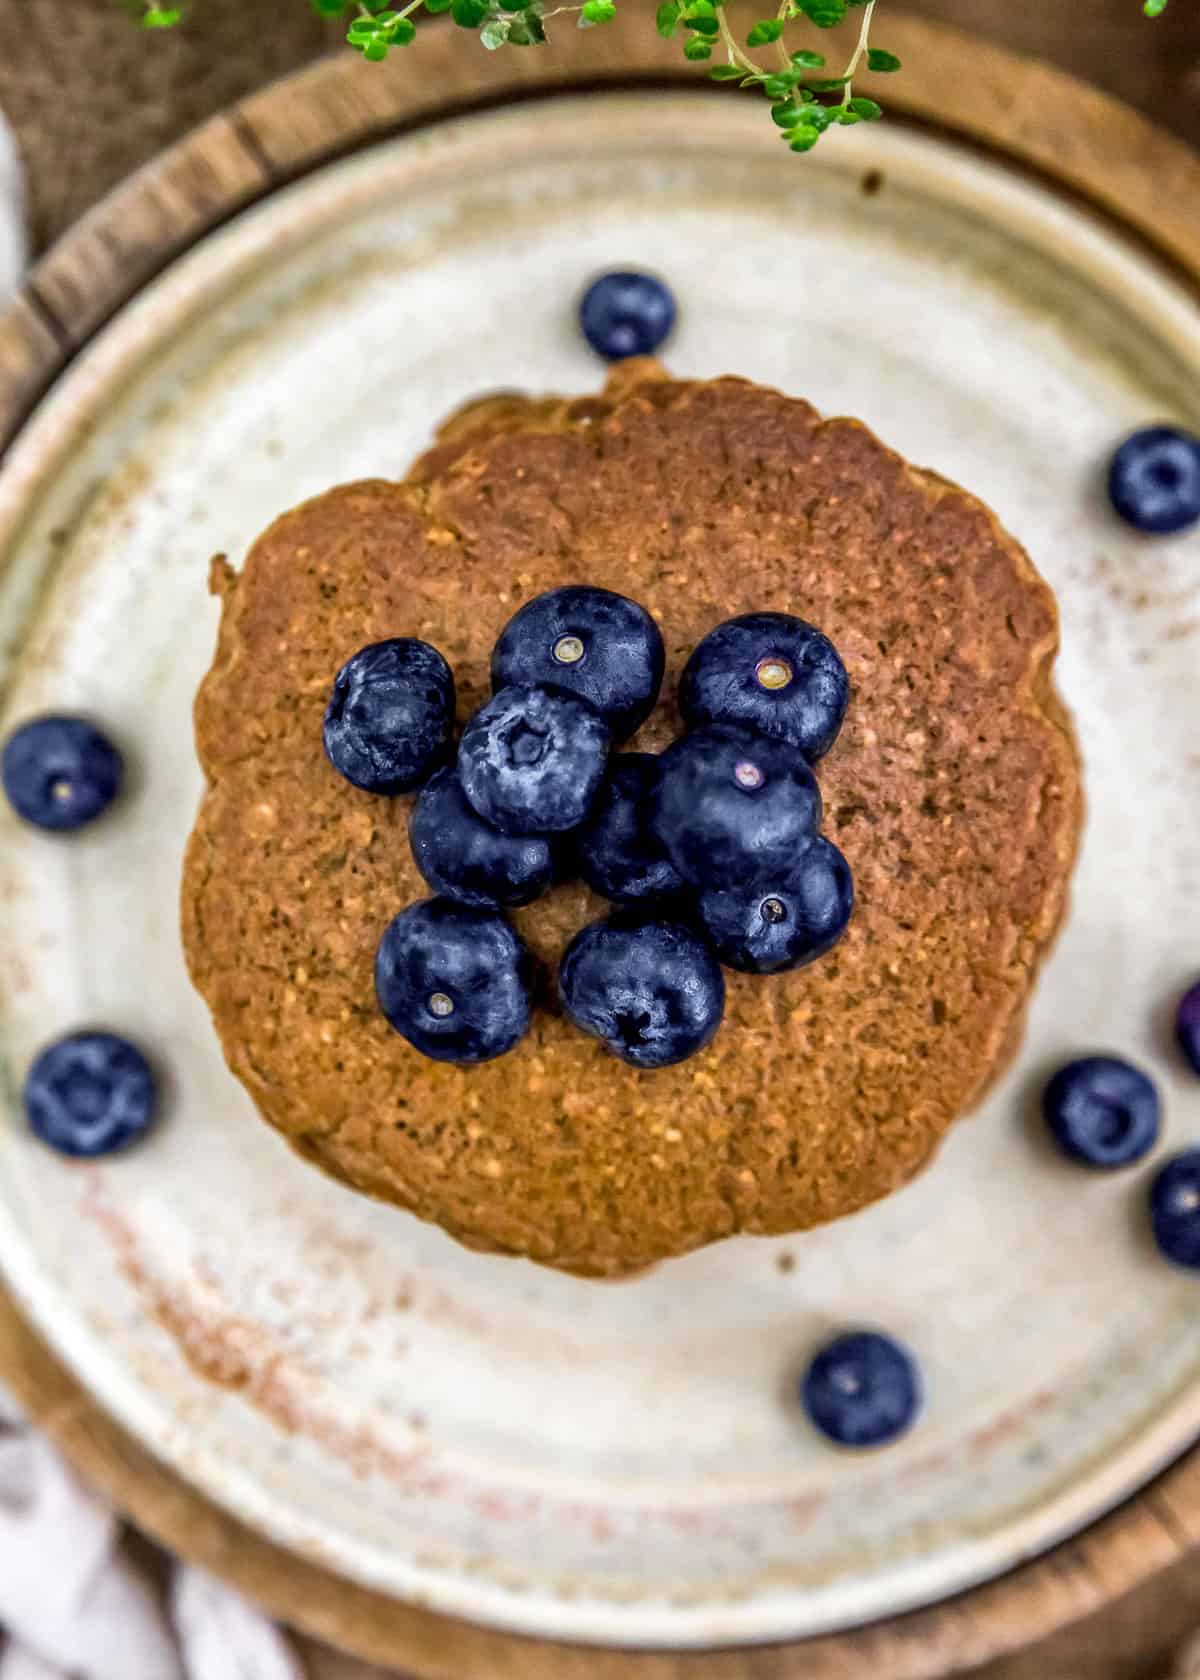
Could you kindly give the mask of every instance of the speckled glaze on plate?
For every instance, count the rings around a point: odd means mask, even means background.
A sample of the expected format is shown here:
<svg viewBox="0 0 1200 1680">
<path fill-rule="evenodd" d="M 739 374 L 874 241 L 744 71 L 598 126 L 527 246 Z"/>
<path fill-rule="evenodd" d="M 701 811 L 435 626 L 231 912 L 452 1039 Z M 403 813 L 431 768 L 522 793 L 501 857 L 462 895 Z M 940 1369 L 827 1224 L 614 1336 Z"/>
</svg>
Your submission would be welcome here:
<svg viewBox="0 0 1200 1680">
<path fill-rule="evenodd" d="M 1106 452 L 1133 425 L 1164 417 L 1200 426 L 1200 330 L 1192 301 L 1133 248 L 1040 189 L 964 152 L 894 129 L 838 137 L 799 167 L 739 101 L 714 102 L 700 128 L 688 97 L 606 95 L 491 113 L 422 132 L 321 171 L 206 240 L 126 309 L 60 381 L 0 474 L 0 611 L 7 636 L 5 727 L 44 707 L 77 707 L 105 720 L 131 755 L 134 788 L 110 820 L 66 845 L 0 819 L 0 1040 L 8 1114 L 0 1133 L 0 1263 L 28 1313 L 108 1410 L 208 1493 L 278 1540 L 382 1590 L 517 1630 L 629 1644 L 698 1645 L 814 1633 L 930 1600 L 1011 1565 L 1114 1504 L 1200 1430 L 1200 1329 L 1196 1281 L 1155 1259 L 1140 1218 L 1146 1174 L 1091 1176 L 1056 1159 L 1039 1137 L 1034 1099 L 1046 1068 L 1079 1049 L 1115 1049 L 1152 1068 L 1167 1094 L 1166 1149 L 1200 1136 L 1200 1090 L 1170 1054 L 1169 1005 L 1200 965 L 1200 537 L 1147 544 L 1112 521 L 1100 491 Z M 291 1157 L 228 1074 L 182 965 L 176 924 L 179 862 L 199 791 L 188 712 L 216 627 L 204 580 L 213 551 L 239 556 L 275 512 L 341 478 L 401 472 L 442 414 L 473 393 L 510 386 L 586 391 L 602 374 L 574 329 L 573 300 L 595 270 L 618 263 L 654 267 L 676 286 L 682 319 L 667 362 L 683 375 L 741 372 L 862 417 L 910 458 L 962 481 L 991 503 L 1058 590 L 1065 628 L 1060 677 L 1085 753 L 1089 814 L 1071 916 L 1038 992 L 1022 1056 L 977 1117 L 957 1127 L 930 1172 L 880 1207 L 796 1240 L 729 1242 L 620 1286 L 587 1283 L 461 1250 L 438 1232 L 340 1189 Z M 81 1023 L 101 1023 L 142 1040 L 170 1073 L 166 1121 L 144 1150 L 108 1165 L 67 1166 L 30 1142 L 18 1118 L 18 1082 L 43 1039 Z M 791 1395 L 806 1354 L 834 1325 L 879 1322 L 918 1351 L 930 1394 L 924 1419 L 903 1443 L 875 1457 L 836 1454 L 805 1426 Z M 860 192 L 866 162 L 884 172 L 882 192 Z"/>
</svg>

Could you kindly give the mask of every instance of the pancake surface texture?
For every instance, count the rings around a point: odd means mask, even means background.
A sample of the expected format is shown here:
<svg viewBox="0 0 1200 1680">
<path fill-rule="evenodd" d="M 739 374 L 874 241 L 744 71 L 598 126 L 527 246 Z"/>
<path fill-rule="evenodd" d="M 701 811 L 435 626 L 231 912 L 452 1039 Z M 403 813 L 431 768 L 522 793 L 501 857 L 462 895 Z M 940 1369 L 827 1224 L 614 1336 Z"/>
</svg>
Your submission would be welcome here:
<svg viewBox="0 0 1200 1680">
<path fill-rule="evenodd" d="M 254 545 L 241 572 L 213 565 L 223 608 L 217 657 L 196 701 L 197 744 L 209 785 L 185 861 L 182 922 L 190 972 L 209 1005 L 229 1063 L 265 1118 L 306 1158 L 351 1186 L 435 1221 L 463 1242 L 586 1274 L 618 1276 L 737 1232 L 781 1234 L 835 1219 L 900 1187 L 928 1160 L 949 1125 L 976 1102 L 1015 1049 L 1028 996 L 1061 919 L 1081 820 L 1080 769 L 1069 722 L 1051 683 L 1058 619 L 1051 591 L 983 503 L 888 451 L 865 427 L 740 380 L 676 383 L 647 361 L 622 366 L 601 399 L 487 399 L 453 418 L 404 483 L 369 481 L 337 488 L 280 517 Z M 553 1002 L 553 975 L 571 935 L 608 908 L 580 884 L 563 885 L 512 919 L 547 971 L 531 1031 L 511 1054 L 478 1068 L 428 1062 L 387 1026 L 375 1003 L 372 972 L 379 936 L 396 911 L 427 894 L 407 844 L 408 800 L 371 797 L 341 780 L 322 753 L 322 716 L 335 671 L 363 644 L 414 635 L 438 646 L 456 672 L 460 723 L 488 696 L 489 653 L 505 621 L 531 596 L 571 582 L 600 585 L 634 597 L 658 619 L 668 649 L 663 701 L 629 746 L 657 751 L 680 730 L 673 693 L 691 649 L 721 620 L 756 609 L 798 613 L 831 636 L 849 670 L 853 698 L 840 739 L 818 768 L 828 834 L 848 856 L 859 904 L 844 941 L 808 970 L 767 978 L 729 973 L 726 1021 L 709 1049 L 673 1069 L 638 1073 L 566 1023 Z"/>
</svg>

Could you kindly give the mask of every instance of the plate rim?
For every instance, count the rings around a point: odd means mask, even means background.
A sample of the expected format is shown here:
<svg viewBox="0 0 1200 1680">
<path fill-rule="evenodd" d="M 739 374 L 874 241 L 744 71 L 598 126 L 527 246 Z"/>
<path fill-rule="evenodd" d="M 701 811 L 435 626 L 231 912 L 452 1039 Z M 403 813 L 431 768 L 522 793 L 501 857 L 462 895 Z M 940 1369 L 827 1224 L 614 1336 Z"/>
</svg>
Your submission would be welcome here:
<svg viewBox="0 0 1200 1680">
<path fill-rule="evenodd" d="M 298 73 L 212 119 L 107 197 L 51 250 L 0 325 L 0 441 L 16 433 L 42 393 L 113 312 L 174 257 L 238 210 L 331 159 L 410 127 L 462 113 L 469 105 L 679 73 L 668 45 L 627 26 L 609 30 L 575 60 L 562 52 L 471 58 L 444 31 L 386 76 L 347 53 Z M 355 1585 L 253 1533 L 164 1466 L 108 1418 L 31 1330 L 10 1298 L 0 1295 L 0 1372 L 82 1472 L 171 1549 L 220 1573 L 287 1620 L 372 1660 L 399 1663 L 418 1676 L 553 1675 L 559 1680 L 669 1676 L 678 1672 L 669 1653 L 644 1654 L 549 1644 L 462 1623 Z M 1200 204 L 1200 158 L 1117 101 L 1042 65 L 970 39 L 978 75 L 967 98 L 945 70 L 967 41 L 960 31 L 893 17 L 888 37 L 918 70 L 890 100 L 903 114 L 987 147 L 1124 229 L 1200 292 L 1200 222 L 1163 205 Z M 1043 1637 L 1175 1561 L 1200 1529 L 1200 1454 L 1193 1452 L 1115 1514 L 1039 1560 L 931 1609 L 753 1656 L 730 1650 L 687 1658 L 705 1680 L 748 1680 L 751 1674 L 845 1674 L 848 1656 L 885 1662 L 894 1680 L 923 1680 Z"/>
</svg>

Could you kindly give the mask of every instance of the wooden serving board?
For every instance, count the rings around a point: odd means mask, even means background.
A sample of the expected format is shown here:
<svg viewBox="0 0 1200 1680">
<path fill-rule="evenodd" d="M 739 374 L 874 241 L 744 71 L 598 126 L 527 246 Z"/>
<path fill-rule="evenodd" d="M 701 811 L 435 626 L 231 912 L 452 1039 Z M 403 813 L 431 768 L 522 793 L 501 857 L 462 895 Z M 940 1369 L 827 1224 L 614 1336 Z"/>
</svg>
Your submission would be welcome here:
<svg viewBox="0 0 1200 1680">
<path fill-rule="evenodd" d="M 1177 1561 L 1200 1535 L 1200 1457 L 1186 1459 L 1117 1513 L 1065 1548 L 939 1607 L 858 1631 L 792 1646 L 681 1655 L 614 1652 L 535 1642 L 457 1622 L 368 1591 L 262 1539 L 212 1504 L 111 1421 L 34 1335 L 9 1300 L 0 1302 L 0 1372 L 84 1474 L 162 1543 L 226 1577 L 282 1618 L 330 1642 L 428 1680 L 673 1680 L 787 1680 L 881 1674 L 892 1680 L 944 1676 L 1045 1636 Z M 40 263 L 23 295 L 0 323 L 0 437 L 10 438 L 79 348 L 167 262 L 232 213 L 338 154 L 475 103 L 505 101 L 552 88 L 680 76 L 677 49 L 657 41 L 644 26 L 598 31 L 583 50 L 477 56 L 446 34 L 381 71 L 343 54 L 247 100 L 172 149 L 90 214 Z M 1200 160 L 1125 108 L 1056 72 L 971 42 L 972 77 L 960 75 L 966 38 L 913 20 L 891 18 L 887 42 L 912 68 L 887 85 L 890 107 L 920 125 L 936 110 L 940 126 L 1041 177 L 1095 217 L 1116 222 L 1200 293 Z"/>
</svg>

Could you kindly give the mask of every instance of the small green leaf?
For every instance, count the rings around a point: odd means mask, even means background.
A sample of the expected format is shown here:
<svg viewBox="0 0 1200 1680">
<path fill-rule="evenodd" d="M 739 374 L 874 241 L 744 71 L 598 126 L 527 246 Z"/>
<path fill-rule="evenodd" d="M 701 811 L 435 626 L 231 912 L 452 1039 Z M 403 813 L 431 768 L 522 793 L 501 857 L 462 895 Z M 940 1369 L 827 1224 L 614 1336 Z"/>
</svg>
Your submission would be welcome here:
<svg viewBox="0 0 1200 1680">
<path fill-rule="evenodd" d="M 883 115 L 882 109 L 874 100 L 864 97 L 855 97 L 849 101 L 849 109 L 865 121 L 875 121 L 881 119 Z"/>
<path fill-rule="evenodd" d="M 789 100 L 772 106 L 771 113 L 772 119 L 781 129 L 790 129 L 802 122 L 807 122 L 808 112 Z"/>
<path fill-rule="evenodd" d="M 803 127 L 792 130 L 788 138 L 789 150 L 800 153 L 810 151 L 817 143 L 820 135 L 815 127 Z"/>
<path fill-rule="evenodd" d="M 879 73 L 891 73 L 901 69 L 901 60 L 895 55 L 880 48 L 869 48 L 867 56 L 867 63 L 870 70 Z"/>
<path fill-rule="evenodd" d="M 784 26 L 783 21 L 779 19 L 766 19 L 755 23 L 746 37 L 746 44 L 752 48 L 771 43 L 779 39 L 783 32 Z"/>
<path fill-rule="evenodd" d="M 347 40 L 353 46 L 360 47 L 375 36 L 378 26 L 374 19 L 366 18 L 356 18 L 349 27 L 347 34 Z"/>
<path fill-rule="evenodd" d="M 817 92 L 835 91 L 844 87 L 850 78 L 844 77 L 837 77 L 811 80 L 805 85 Z"/>
<path fill-rule="evenodd" d="M 160 7 L 154 6 L 143 13 L 140 22 L 143 28 L 150 29 L 171 28 L 178 24 L 182 17 L 182 9 L 173 7 Z"/>
<path fill-rule="evenodd" d="M 670 39 L 676 32 L 680 21 L 681 7 L 677 0 L 668 0 L 668 3 L 662 4 L 658 7 L 656 17 L 656 26 L 658 34 L 664 38 Z"/>
<path fill-rule="evenodd" d="M 1149 18 L 1157 18 L 1165 12 L 1169 0 L 1144 0 L 1144 13 Z"/>
<path fill-rule="evenodd" d="M 833 28 L 844 20 L 847 9 L 847 0 L 799 0 L 799 9 L 819 28 Z"/>
<path fill-rule="evenodd" d="M 716 10 L 712 0 L 688 0 L 683 9 L 685 22 L 692 23 L 701 18 L 712 19 L 716 17 Z"/>
<path fill-rule="evenodd" d="M 590 25 L 596 25 L 612 21 L 616 16 L 616 9 L 615 0 L 585 0 L 581 15 L 581 22 Z"/>
<path fill-rule="evenodd" d="M 701 61 L 710 58 L 712 53 L 712 46 L 707 40 L 700 36 L 695 36 L 684 44 L 684 57 L 691 61 Z"/>
<path fill-rule="evenodd" d="M 510 19 L 493 18 L 484 24 L 480 32 L 480 42 L 488 51 L 494 51 L 506 44 L 509 38 L 511 27 Z"/>
<path fill-rule="evenodd" d="M 687 22 L 687 26 L 698 34 L 707 38 L 715 38 L 720 32 L 719 21 L 714 17 L 697 17 Z"/>
<path fill-rule="evenodd" d="M 825 56 L 814 51 L 804 49 L 791 53 L 791 61 L 794 66 L 805 68 L 823 68 L 826 64 Z"/>
<path fill-rule="evenodd" d="M 711 80 L 719 82 L 724 82 L 740 80 L 743 73 L 737 65 L 724 64 L 715 66 L 708 72 Z"/>
<path fill-rule="evenodd" d="M 489 11 L 488 0 L 452 0 L 451 13 L 454 22 L 460 27 L 474 30 L 479 28 L 485 20 Z"/>
<path fill-rule="evenodd" d="M 386 58 L 388 51 L 388 47 L 385 41 L 376 37 L 365 44 L 362 48 L 363 57 L 369 61 L 378 62 Z"/>
<path fill-rule="evenodd" d="M 320 17 L 339 17 L 346 11 L 346 0 L 310 0 L 311 7 Z"/>
<path fill-rule="evenodd" d="M 437 15 L 449 12 L 454 0 L 425 0 L 425 5 L 426 9 L 430 14 Z"/>
<path fill-rule="evenodd" d="M 416 36 L 416 27 L 410 18 L 397 18 L 395 22 L 386 29 L 387 40 L 394 46 L 406 46 L 412 43 Z"/>
<path fill-rule="evenodd" d="M 767 77 L 762 84 L 765 93 L 772 99 L 779 99 L 786 98 L 790 93 L 795 83 L 801 74 L 797 71 L 788 73 L 777 73 Z"/>
<path fill-rule="evenodd" d="M 508 39 L 510 44 L 516 46 L 528 46 L 545 43 L 545 32 L 540 15 L 531 9 L 521 12 L 511 19 Z"/>
</svg>

